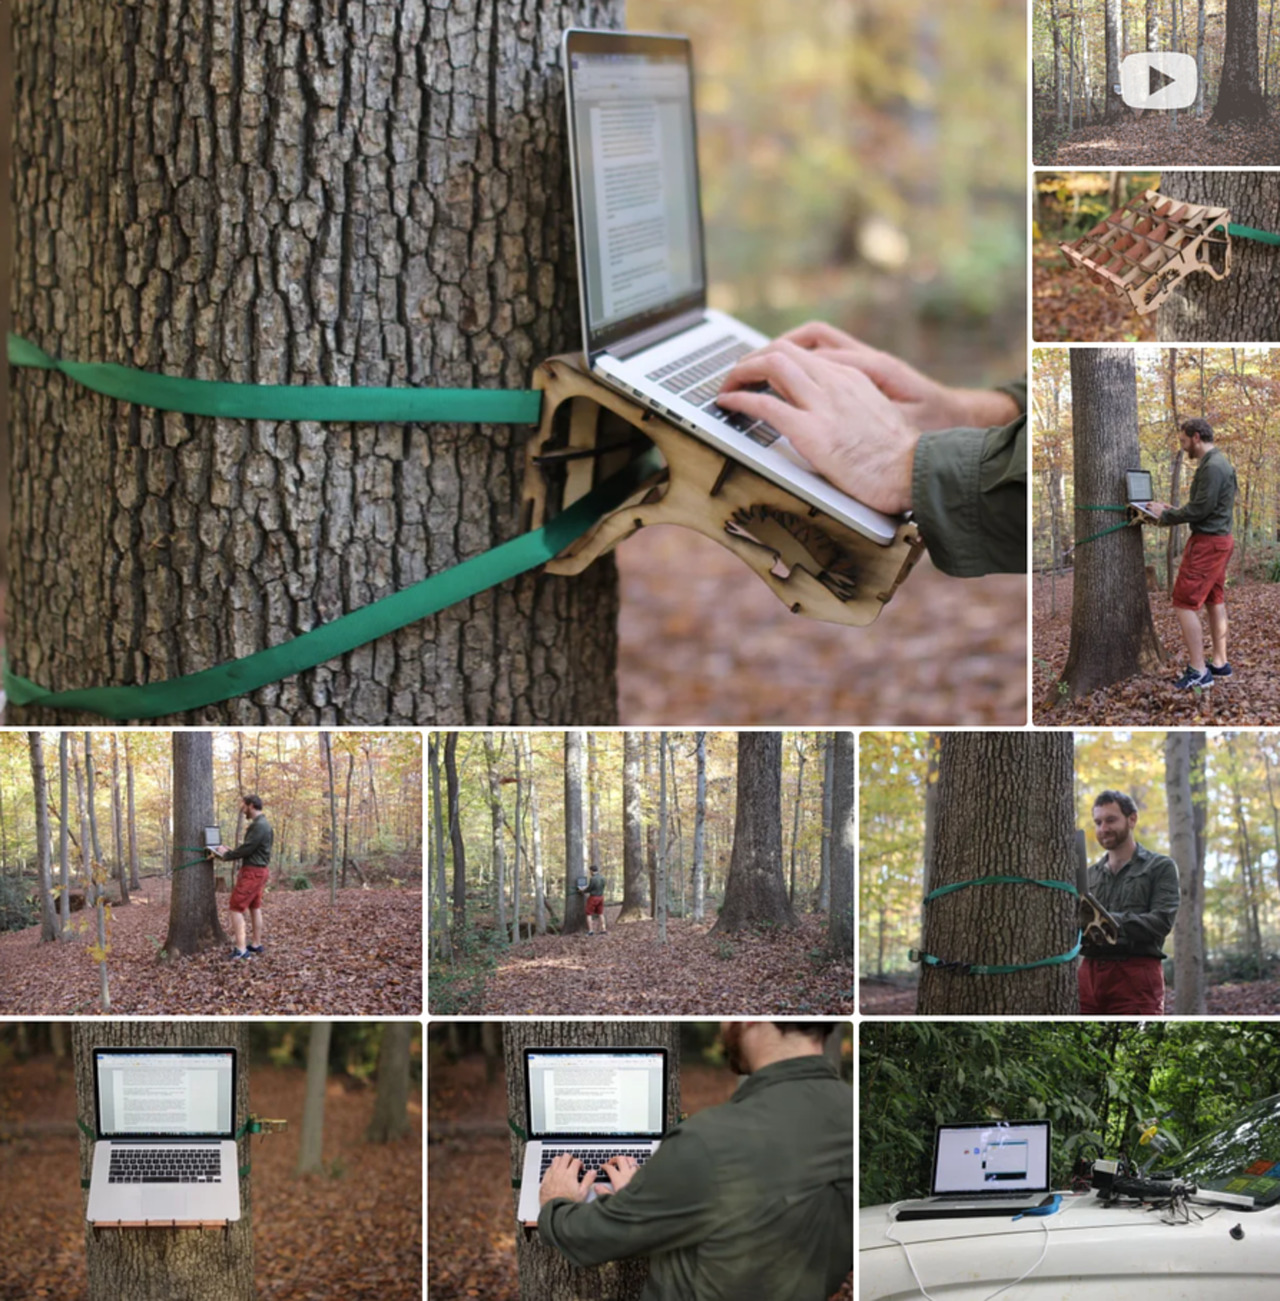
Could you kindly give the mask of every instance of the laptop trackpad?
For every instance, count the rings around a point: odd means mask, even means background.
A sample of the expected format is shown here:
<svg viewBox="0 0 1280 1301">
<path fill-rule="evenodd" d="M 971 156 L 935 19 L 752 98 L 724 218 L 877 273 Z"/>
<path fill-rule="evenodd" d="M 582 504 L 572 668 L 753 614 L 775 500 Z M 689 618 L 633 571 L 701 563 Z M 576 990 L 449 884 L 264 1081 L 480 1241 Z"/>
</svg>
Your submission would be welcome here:
<svg viewBox="0 0 1280 1301">
<path fill-rule="evenodd" d="M 168 1185 L 156 1187 L 143 1187 L 142 1192 L 142 1219 L 147 1220 L 182 1220 L 186 1218 L 187 1204 L 186 1192 L 180 1187 Z"/>
</svg>

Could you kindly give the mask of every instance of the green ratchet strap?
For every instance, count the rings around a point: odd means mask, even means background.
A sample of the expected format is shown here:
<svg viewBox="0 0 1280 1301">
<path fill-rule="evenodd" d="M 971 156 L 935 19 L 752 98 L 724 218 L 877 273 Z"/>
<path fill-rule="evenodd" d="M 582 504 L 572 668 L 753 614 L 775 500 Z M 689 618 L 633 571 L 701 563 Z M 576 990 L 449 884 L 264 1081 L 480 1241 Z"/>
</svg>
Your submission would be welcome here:
<svg viewBox="0 0 1280 1301">
<path fill-rule="evenodd" d="M 1069 962 L 1080 954 L 1082 946 L 1082 933 L 1078 931 L 1075 946 L 1067 952 L 1028 963 L 1006 964 L 975 964 L 946 960 L 917 949 L 910 949 L 908 955 L 910 961 L 966 975 L 1001 975 Z M 924 899 L 925 904 L 939 897 L 970 886 L 990 884 L 1024 884 L 1060 890 L 1078 898 L 1078 888 L 1071 882 L 1003 875 L 991 875 L 949 884 L 931 891 Z"/>
<path fill-rule="evenodd" d="M 57 371 L 94 392 L 126 402 L 186 414 L 248 420 L 339 422 L 415 422 L 536 423 L 540 417 L 542 394 L 535 390 L 492 390 L 354 387 L 326 385 L 263 385 L 192 379 L 155 374 L 111 363 L 87 363 L 54 359 L 32 342 L 9 332 L 7 339 L 8 360 L 12 366 Z"/>
<path fill-rule="evenodd" d="M 1083 538 L 1075 539 L 1073 545 L 1080 546 L 1112 533 L 1131 526 L 1127 520 L 1125 522 L 1100 531 Z M 1120 505 L 1077 505 L 1073 508 L 1078 511 L 1128 512 L 1129 508 L 1127 504 Z"/>
<path fill-rule="evenodd" d="M 1280 245 L 1280 234 L 1268 232 L 1247 226 L 1234 223 L 1228 223 L 1227 228 L 1228 233 L 1234 236 L 1273 245 Z"/>
</svg>

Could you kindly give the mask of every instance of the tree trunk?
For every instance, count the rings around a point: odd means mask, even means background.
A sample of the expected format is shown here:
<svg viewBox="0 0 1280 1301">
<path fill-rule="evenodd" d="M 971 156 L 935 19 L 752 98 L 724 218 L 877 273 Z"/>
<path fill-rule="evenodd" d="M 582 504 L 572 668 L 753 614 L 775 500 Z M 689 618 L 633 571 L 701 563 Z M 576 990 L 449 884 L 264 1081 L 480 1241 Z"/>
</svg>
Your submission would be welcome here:
<svg viewBox="0 0 1280 1301">
<path fill-rule="evenodd" d="M 777 732 L 743 732 L 738 733 L 737 786 L 733 845 L 723 904 L 712 933 L 733 932 L 762 922 L 792 926 L 797 923 L 787 895 L 782 866 L 780 789 L 781 781 L 781 734 Z"/>
<path fill-rule="evenodd" d="M 1108 123 L 1119 122 L 1125 115 L 1125 103 L 1116 89 L 1120 81 L 1120 20 L 1121 0 L 1105 0 L 1105 42 L 1106 76 L 1104 121 Z"/>
<path fill-rule="evenodd" d="M 441 790 L 439 756 L 439 733 L 431 732 L 428 736 L 428 761 L 431 792 L 429 837 L 434 848 L 434 871 L 431 875 L 435 905 L 432 911 L 434 942 L 433 948 L 437 958 L 452 960 L 453 954 L 448 925 L 448 897 L 444 845 L 444 808 Z"/>
<path fill-rule="evenodd" d="M 1138 674 L 1158 670 L 1165 659 L 1152 620 L 1147 591 L 1141 529 L 1134 527 L 1114 532 L 1076 548 L 1070 647 L 1061 681 L 1072 699 Z M 1076 506 L 1124 504 L 1125 472 L 1140 464 L 1135 367 L 1132 349 L 1077 348 L 1071 350 L 1072 412 Z M 1077 536 L 1086 536 L 1121 522 L 1123 514 L 1077 511 Z"/>
<path fill-rule="evenodd" d="M 614 0 L 465 0 L 428 6 L 368 0 L 257 13 L 237 6 L 81 4 L 71 25 L 51 0 L 31 0 L 14 17 L 14 328 L 53 355 L 210 379 L 259 383 L 527 388 L 538 359 L 578 346 L 580 332 L 558 43 L 566 26 L 621 26 L 624 6 Z M 526 432 L 509 426 L 327 425 L 187 417 L 105 399 L 47 372 L 20 370 L 12 376 L 14 544 L 8 605 L 12 669 L 51 689 L 165 680 L 274 645 L 520 534 Z M 575 578 L 527 575 L 305 673 L 173 722 L 326 725 L 613 722 L 616 715 L 616 568 L 609 558 Z M 74 722 L 78 715 L 10 705 L 9 723 Z M 63 92 L 49 94 L 58 76 L 76 69 Z"/>
<path fill-rule="evenodd" d="M 1197 95 L 1194 106 L 1196 117 L 1203 117 L 1206 85 L 1204 59 L 1206 12 L 1205 0 L 1198 0 L 1196 51 L 1195 55 L 1198 79 L 1197 86 Z"/>
<path fill-rule="evenodd" d="M 1167 594 L 1171 595 L 1175 580 L 1175 562 L 1181 550 L 1182 525 L 1175 525 L 1167 528 L 1166 557 L 1166 578 Z M 1176 434 L 1180 427 L 1176 385 L 1177 348 L 1169 348 L 1168 353 L 1168 386 L 1173 428 Z M 1183 455 L 1180 444 L 1173 455 L 1170 485 L 1169 503 L 1175 506 L 1179 505 L 1180 483 Z"/>
<path fill-rule="evenodd" d="M 456 755 L 458 731 L 446 732 L 444 755 L 448 806 L 447 811 L 449 835 L 453 861 L 453 881 L 452 920 L 454 944 L 462 943 L 466 931 L 466 860 L 465 843 L 460 824 L 460 797 Z"/>
<path fill-rule="evenodd" d="M 105 859 L 101 848 L 96 811 L 96 771 L 93 759 L 92 746 L 93 733 L 89 731 L 83 732 L 88 821 L 92 859 L 95 870 L 105 866 Z"/>
<path fill-rule="evenodd" d="M 1260 91 L 1259 77 L 1257 0 L 1226 0 L 1226 20 L 1223 59 L 1216 106 L 1210 123 L 1214 126 L 1233 124 L 1261 127 L 1266 121 L 1266 104 Z M 1246 220 L 1233 213 L 1235 221 Z"/>
<path fill-rule="evenodd" d="M 1074 882 L 1073 737 L 1069 732 L 954 732 L 941 735 L 932 889 L 991 874 Z M 1046 887 L 990 884 L 952 891 L 926 906 L 922 950 L 945 961 L 986 965 L 1030 964 L 1071 951 L 1078 935 L 1075 901 L 1066 891 Z M 1071 1015 L 1079 1009 L 1074 962 L 1063 962 L 1005 974 L 974 974 L 922 964 L 917 1012 L 921 1015 Z"/>
<path fill-rule="evenodd" d="M 704 918 L 705 904 L 705 843 L 706 821 L 706 731 L 696 732 L 696 787 L 693 859 L 693 920 L 700 923 Z"/>
<path fill-rule="evenodd" d="M 48 792 L 41 736 L 39 731 L 29 731 L 28 737 L 35 809 L 36 833 L 36 854 L 41 913 L 41 942 L 51 942 L 60 939 L 60 927 L 52 893 L 51 868 L 51 844 L 48 809 Z"/>
<path fill-rule="evenodd" d="M 504 1022 L 503 1037 L 509 1119 L 522 1128 L 526 1118 L 523 1050 L 528 1047 L 656 1046 L 668 1049 L 669 1073 L 666 1114 L 668 1128 L 680 1117 L 680 1059 L 678 1022 L 626 1021 L 605 1019 L 574 1021 L 542 1021 L 519 1019 Z M 558 1251 L 542 1242 L 537 1233 L 527 1235 L 521 1227 L 515 1227 L 520 1301 L 637 1301 L 648 1277 L 648 1262 L 643 1256 L 585 1269 L 574 1268 Z M 525 1145 L 519 1131 L 511 1129 L 511 1180 L 521 1179 Z M 511 1215 L 518 1205 L 518 1192 L 512 1192 Z"/>
<path fill-rule="evenodd" d="M 410 1131 L 407 1109 L 410 1090 L 410 1065 L 412 1038 L 417 1023 L 409 1021 L 383 1022 L 377 1069 L 377 1091 L 374 1110 L 366 1135 L 367 1141 L 383 1143 L 398 1140 Z"/>
<path fill-rule="evenodd" d="M 303 1175 L 322 1171 L 323 1133 L 325 1095 L 328 1078 L 328 1064 L 332 1022 L 325 1020 L 311 1021 L 308 1044 L 306 1088 L 299 1147 L 297 1174 Z"/>
<path fill-rule="evenodd" d="M 654 908 L 658 942 L 665 945 L 667 941 L 668 901 L 668 855 L 667 832 L 668 819 L 667 802 L 667 762 L 668 734 L 665 730 L 659 733 L 659 821 Z"/>
<path fill-rule="evenodd" d="M 790 875 L 788 897 L 793 909 L 795 908 L 798 849 L 803 791 L 803 777 L 806 758 L 803 733 L 796 733 L 795 746 L 797 757 L 797 774 L 793 812 L 793 828 L 790 849 Z"/>
<path fill-rule="evenodd" d="M 59 733 L 60 822 L 59 835 L 60 894 L 59 899 L 60 930 L 64 933 L 69 921 L 70 865 L 69 847 L 70 829 L 70 813 L 68 783 L 68 757 L 69 733 L 64 730 Z"/>
<path fill-rule="evenodd" d="M 501 779 L 499 768 L 499 755 L 494 746 L 492 733 L 485 733 L 484 740 L 492 824 L 492 851 L 494 866 L 496 893 L 497 932 L 501 943 L 505 945 L 508 941 L 506 904 L 505 837 L 505 818 L 502 800 Z"/>
<path fill-rule="evenodd" d="M 589 849 L 590 863 L 603 867 L 601 852 L 600 825 L 600 797 L 596 731 L 587 731 L 587 793 L 589 812 Z"/>
<path fill-rule="evenodd" d="M 819 911 L 827 912 L 830 908 L 831 888 L 831 864 L 833 833 L 833 794 L 835 733 L 827 732 L 823 734 L 822 837 L 820 863 L 820 877 L 817 904 Z"/>
<path fill-rule="evenodd" d="M 831 876 L 827 947 L 831 956 L 851 961 L 854 957 L 855 935 L 854 899 L 857 844 L 856 736 L 853 732 L 843 730 L 832 734 L 828 753 L 831 770 Z"/>
<path fill-rule="evenodd" d="M 1064 126 L 1062 59 L 1062 40 L 1059 10 L 1055 4 L 1051 13 L 1054 69 L 1055 104 L 1055 124 L 1059 130 Z"/>
<path fill-rule="evenodd" d="M 520 887 L 523 817 L 523 788 L 521 766 L 522 758 L 520 740 L 518 736 L 513 738 L 515 782 L 516 790 L 513 839 L 512 926 L 512 943 L 518 943 L 521 937 L 520 932 L 521 896 Z"/>
<path fill-rule="evenodd" d="M 321 731 L 319 737 L 325 763 L 328 783 L 330 822 L 330 906 L 336 905 L 339 851 L 338 837 L 336 780 L 333 760 L 331 738 L 329 732 Z"/>
<path fill-rule="evenodd" d="M 218 915 L 213 862 L 197 860 L 202 856 L 203 828 L 214 823 L 212 732 L 176 731 L 172 735 L 173 874 L 168 933 L 163 947 L 170 958 L 194 954 L 228 942 Z"/>
<path fill-rule="evenodd" d="M 623 810 L 624 894 L 622 909 L 617 919 L 618 923 L 647 920 L 649 914 L 649 900 L 644 841 L 642 796 L 640 775 L 642 742 L 639 734 L 627 730 L 623 735 L 624 758 L 623 765 Z"/>
<path fill-rule="evenodd" d="M 342 844 L 342 868 L 341 885 L 345 887 L 348 863 L 352 861 L 350 857 L 349 839 L 350 834 L 352 782 L 355 764 L 355 756 L 353 751 L 347 751 L 348 762 L 345 781 Z M 430 889 L 430 881 L 427 888 Z"/>
<path fill-rule="evenodd" d="M 95 1231 L 86 1224 L 84 1234 L 88 1266 L 88 1301 L 252 1301 L 255 1296 L 251 1179 L 247 1172 L 240 1180 L 241 1218 L 219 1232 L 159 1229 Z M 80 1139 L 80 1178 L 87 1181 L 92 1171 L 93 1139 L 94 1112 L 92 1049 L 105 1046 L 190 1047 L 236 1047 L 238 1064 L 234 1119 L 237 1130 L 249 1114 L 249 1034 L 245 1021 L 149 1020 L 75 1022 L 72 1034 Z M 251 1158 L 249 1136 L 238 1142 L 238 1163 L 247 1169 Z M 87 1208 L 87 1185 L 81 1197 Z"/>
<path fill-rule="evenodd" d="M 108 947 L 103 886 L 106 874 L 95 859 L 91 848 L 92 838 L 86 808 L 84 783 L 79 765 L 76 760 L 73 741 L 72 760 L 76 786 L 77 810 L 81 833 L 80 851 L 85 887 L 85 905 L 93 910 L 96 930 L 96 952 L 94 956 L 99 969 L 100 983 L 100 1010 L 105 1016 L 110 1014 L 109 974 L 106 960 Z M 90 765 L 86 753 L 86 769 Z"/>
<path fill-rule="evenodd" d="M 120 793 L 119 750 L 117 733 L 113 732 L 111 738 L 112 772 L 111 795 L 114 864 L 120 893 L 120 904 L 125 905 L 130 903 L 129 892 L 130 888 L 123 849 L 122 817 Z"/>
<path fill-rule="evenodd" d="M 564 902 L 562 934 L 584 933 L 587 929 L 584 897 L 577 888 L 578 879 L 585 876 L 583 832 L 583 736 L 581 731 L 566 731 L 564 735 L 564 824 L 565 846 Z"/>
<path fill-rule="evenodd" d="M 1196 1016 L 1205 1014 L 1205 989 L 1203 923 L 1203 878 L 1196 870 L 1196 840 L 1191 789 L 1191 738 L 1190 733 L 1169 731 L 1165 740 L 1166 788 L 1170 828 L 1170 852 L 1179 870 L 1180 898 L 1174 933 L 1175 985 L 1175 1014 Z"/>
<path fill-rule="evenodd" d="M 547 914 L 545 890 L 545 881 L 537 789 L 531 736 L 524 732 L 521 736 L 524 745 L 529 777 L 530 840 L 532 847 L 532 857 L 535 899 L 535 932 L 540 935 L 547 933 Z"/>
<path fill-rule="evenodd" d="M 1157 338 L 1163 342 L 1254 342 L 1280 339 L 1280 254 L 1274 246 L 1248 239 L 1232 238 L 1232 270 L 1227 279 L 1218 282 L 1205 273 L 1194 273 L 1182 281 L 1156 312 Z M 1230 208 L 1231 222 L 1269 231 L 1280 230 L 1280 171 L 1164 171 L 1161 178 L 1161 192 L 1180 200 Z"/>
</svg>

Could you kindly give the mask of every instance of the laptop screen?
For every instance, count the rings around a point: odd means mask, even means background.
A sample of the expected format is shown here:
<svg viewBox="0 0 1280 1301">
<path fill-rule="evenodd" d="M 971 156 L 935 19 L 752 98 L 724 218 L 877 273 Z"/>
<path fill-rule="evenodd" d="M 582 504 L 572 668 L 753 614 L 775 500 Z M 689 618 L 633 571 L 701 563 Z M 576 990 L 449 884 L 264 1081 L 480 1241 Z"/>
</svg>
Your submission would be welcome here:
<svg viewBox="0 0 1280 1301">
<path fill-rule="evenodd" d="M 235 1051 L 231 1049 L 180 1049 L 96 1048 L 95 1053 L 95 1095 L 98 1134 L 101 1139 L 202 1137 L 232 1139 L 235 1089 Z"/>
<path fill-rule="evenodd" d="M 661 1049 L 618 1048 L 614 1049 L 525 1049 L 525 1072 L 529 1139 L 590 1135 L 660 1139 L 665 1129 L 666 1051 Z"/>
<path fill-rule="evenodd" d="M 1049 1191 L 1050 1123 L 1038 1122 L 989 1123 L 939 1127 L 936 1135 L 933 1193 L 1013 1193 L 1025 1191 Z"/>
<path fill-rule="evenodd" d="M 589 351 L 594 351 L 683 312 L 705 306 L 705 277 L 699 197 L 690 45 L 687 39 L 573 31 L 566 35 L 566 59 L 580 270 Z"/>
<path fill-rule="evenodd" d="M 1126 472 L 1126 480 L 1127 500 L 1133 502 L 1150 502 L 1154 496 L 1152 473 L 1148 471 L 1137 470 Z"/>
</svg>

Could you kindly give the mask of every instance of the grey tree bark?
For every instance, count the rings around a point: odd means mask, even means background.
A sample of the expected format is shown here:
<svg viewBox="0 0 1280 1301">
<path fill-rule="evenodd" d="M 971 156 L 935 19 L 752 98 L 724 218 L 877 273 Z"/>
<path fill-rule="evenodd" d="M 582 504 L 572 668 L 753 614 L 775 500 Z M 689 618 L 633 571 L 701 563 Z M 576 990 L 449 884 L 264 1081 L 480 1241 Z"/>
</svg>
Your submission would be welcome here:
<svg viewBox="0 0 1280 1301">
<path fill-rule="evenodd" d="M 577 888 L 577 880 L 586 875 L 584 868 L 583 815 L 583 734 L 579 731 L 565 731 L 564 736 L 564 825 L 565 847 L 563 934 L 583 932 L 587 929 L 584 897 Z"/>
<path fill-rule="evenodd" d="M 831 863 L 833 830 L 832 815 L 832 785 L 834 777 L 834 752 L 835 732 L 822 733 L 823 740 L 822 832 L 820 874 L 817 902 L 818 911 L 829 911 L 831 898 Z"/>
<path fill-rule="evenodd" d="M 41 943 L 59 940 L 61 931 L 52 893 L 51 866 L 51 845 L 48 806 L 48 793 L 41 733 L 37 731 L 29 731 L 28 737 L 35 809 L 36 833 L 36 854 L 41 914 Z"/>
<path fill-rule="evenodd" d="M 503 1040 L 510 1119 L 523 1130 L 526 1119 L 523 1050 L 527 1047 L 578 1047 L 650 1045 L 667 1048 L 669 1056 L 669 1081 L 666 1102 L 667 1126 L 673 1125 L 680 1115 L 680 1061 L 678 1023 L 667 1021 L 544 1021 L 517 1019 L 503 1023 Z M 648 1275 L 648 1263 L 643 1257 L 577 1270 L 553 1248 L 543 1243 L 536 1233 L 529 1235 L 517 1226 L 516 1247 L 521 1301 L 637 1301 Z M 513 1127 L 511 1141 L 511 1178 L 518 1181 L 523 1171 L 524 1141 Z M 514 1217 L 519 1195 L 513 1192 L 510 1211 Z"/>
<path fill-rule="evenodd" d="M 520 735 L 525 748 L 525 757 L 528 770 L 528 791 L 530 822 L 530 841 L 532 848 L 532 856 L 535 914 L 535 927 L 537 934 L 545 934 L 547 930 L 547 908 L 537 785 L 531 736 L 527 732 Z"/>
<path fill-rule="evenodd" d="M 111 805 L 114 866 L 122 905 L 130 902 L 129 892 L 130 886 L 123 849 L 123 839 L 119 763 L 119 745 L 117 733 L 112 732 L 111 738 L 112 775 L 111 786 Z"/>
<path fill-rule="evenodd" d="M 932 889 L 988 875 L 1000 875 L 1074 882 L 1073 736 L 1068 732 L 956 732 L 941 734 Z M 1037 962 L 1070 951 L 1078 933 L 1074 898 L 1064 890 L 988 883 L 948 893 L 926 905 L 922 949 L 947 962 L 986 965 L 1011 965 Z M 1005 974 L 974 974 L 922 964 L 917 1011 L 921 1015 L 1070 1015 L 1079 1009 L 1075 963 L 1063 962 Z"/>
<path fill-rule="evenodd" d="M 484 738 L 492 828 L 492 852 L 494 868 L 498 936 L 502 944 L 508 943 L 506 903 L 505 837 L 505 817 L 502 799 L 501 778 L 498 765 L 500 752 L 494 748 L 492 733 L 485 733 Z"/>
<path fill-rule="evenodd" d="M 1110 123 L 1120 121 L 1125 114 L 1125 106 L 1121 95 L 1114 90 L 1120 80 L 1120 54 L 1121 0 L 1105 0 L 1105 47 L 1106 75 L 1104 121 Z"/>
<path fill-rule="evenodd" d="M 85 1 L 69 22 L 53 0 L 32 0 L 14 12 L 14 329 L 54 355 L 208 379 L 261 383 L 527 388 L 536 362 L 580 342 L 558 37 L 567 26 L 621 26 L 620 0 L 455 0 L 447 5 L 373 0 L 245 7 L 195 0 L 164 6 Z M 518 535 L 526 431 L 508 426 L 332 425 L 187 417 L 104 399 L 50 373 L 22 369 L 12 377 L 14 540 L 8 613 L 11 667 L 49 689 L 161 681 L 275 645 Z M 576 578 L 527 575 L 299 676 L 168 721 L 265 725 L 609 723 L 616 719 L 616 570 L 608 559 Z M 9 723 L 76 722 L 80 715 L 12 706 Z"/>
<path fill-rule="evenodd" d="M 59 905 L 60 929 L 64 932 L 69 921 L 70 865 L 69 841 L 70 837 L 70 811 L 68 785 L 68 761 L 69 733 L 64 730 L 59 733 L 59 785 L 60 789 L 59 850 L 60 884 Z"/>
<path fill-rule="evenodd" d="M 827 945 L 831 957 L 853 960 L 855 946 L 854 892 L 857 843 L 856 737 L 852 731 L 839 731 L 831 734 L 828 762 L 831 767 L 831 843 L 830 904 Z"/>
<path fill-rule="evenodd" d="M 319 740 L 323 755 L 328 785 L 330 824 L 330 900 L 331 907 L 336 904 L 340 849 L 338 836 L 336 778 L 334 768 L 331 738 L 328 732 L 322 730 L 319 734 Z"/>
<path fill-rule="evenodd" d="M 1147 592 L 1141 529 L 1136 527 L 1115 531 L 1076 548 L 1069 656 L 1060 681 L 1072 699 L 1140 673 L 1159 670 L 1165 658 L 1155 630 Z M 1136 379 L 1133 349 L 1124 348 L 1072 348 L 1070 361 L 1076 505 L 1110 505 L 1124 502 L 1125 472 L 1140 464 Z M 1088 536 L 1122 521 L 1122 515 L 1077 511 L 1077 536 Z"/>
<path fill-rule="evenodd" d="M 617 919 L 618 923 L 647 920 L 649 914 L 648 878 L 645 857 L 641 779 L 641 736 L 633 731 L 623 733 L 624 758 L 623 765 L 623 803 L 624 895 L 622 909 Z"/>
<path fill-rule="evenodd" d="M 1203 916 L 1203 874 L 1197 871 L 1196 838 L 1191 786 L 1191 733 L 1171 731 L 1165 737 L 1166 789 L 1170 828 L 1170 853 L 1178 867 L 1180 898 L 1174 933 L 1174 972 L 1175 1012 L 1179 1015 L 1203 1015 L 1206 1009 L 1205 988 Z"/>
<path fill-rule="evenodd" d="M 307 1070 L 306 1084 L 297 1169 L 299 1176 L 322 1171 L 323 1133 L 325 1093 L 328 1077 L 328 1064 L 332 1027 L 332 1021 L 318 1020 L 311 1023 L 308 1041 Z"/>
<path fill-rule="evenodd" d="M 1264 123 L 1267 115 L 1266 104 L 1261 92 L 1259 76 L 1257 0 L 1226 0 L 1226 18 L 1222 68 L 1219 83 L 1217 101 L 1210 125 L 1244 124 L 1257 126 Z"/>
<path fill-rule="evenodd" d="M 453 860 L 453 880 L 452 919 L 454 944 L 463 943 L 466 932 L 466 864 L 465 841 L 462 833 L 460 811 L 460 796 L 456 754 L 458 734 L 455 730 L 446 734 L 444 754 L 448 805 L 447 814 L 450 844 Z"/>
<path fill-rule="evenodd" d="M 1163 342 L 1251 342 L 1280 340 L 1280 248 L 1253 240 L 1233 238 L 1232 269 L 1226 280 L 1218 281 L 1203 273 L 1194 273 L 1181 282 L 1156 312 L 1157 338 Z M 1280 231 L 1280 171 L 1163 171 L 1161 177 L 1161 191 L 1180 200 L 1229 207 L 1232 222 L 1267 231 Z"/>
<path fill-rule="evenodd" d="M 226 1233 L 163 1229 L 100 1231 L 85 1227 L 90 1301 L 254 1301 L 255 1294 L 253 1266 L 253 1203 L 249 1173 L 240 1179 L 241 1219 L 230 1224 Z M 237 1129 L 249 1114 L 249 1050 L 247 1025 L 240 1021 L 149 1020 L 77 1022 L 71 1027 L 80 1136 L 80 1176 L 87 1181 L 92 1169 L 93 1141 L 82 1130 L 94 1131 L 92 1049 L 99 1046 L 229 1046 L 238 1049 L 238 1072 L 234 1118 Z M 239 1139 L 238 1163 L 245 1167 L 250 1161 L 249 1136 Z M 82 1196 L 87 1207 L 87 1187 Z"/>
<path fill-rule="evenodd" d="M 410 1131 L 407 1108 L 410 1089 L 410 1062 L 412 1038 L 416 1023 L 409 1021 L 392 1021 L 383 1024 L 378 1060 L 375 1108 L 365 1137 L 370 1142 L 389 1142 L 399 1139 Z"/>
<path fill-rule="evenodd" d="M 706 731 L 696 732 L 696 775 L 695 822 L 693 852 L 693 919 L 699 922 L 703 920 L 705 907 L 705 843 L 706 821 Z"/>
<path fill-rule="evenodd" d="M 212 862 L 196 862 L 203 839 L 203 828 L 214 823 L 212 732 L 204 731 L 174 731 L 172 736 L 173 808 L 172 886 L 168 932 L 163 948 L 169 957 L 191 955 L 228 942 L 219 919 Z"/>
<path fill-rule="evenodd" d="M 789 926 L 796 924 L 783 875 L 781 836 L 781 734 L 777 732 L 743 732 L 738 735 L 737 778 L 734 836 L 723 904 L 712 933 L 732 932 L 764 922 Z"/>
<path fill-rule="evenodd" d="M 657 939 L 660 944 L 667 944 L 668 903 L 668 876 L 669 848 L 667 840 L 668 816 L 667 787 L 667 763 L 668 733 L 664 730 L 659 733 L 659 785 L 658 840 L 655 879 L 654 912 L 657 928 Z"/>
<path fill-rule="evenodd" d="M 599 770 L 597 750 L 597 732 L 591 729 L 587 734 L 587 788 L 589 843 L 589 863 L 603 867 L 601 856 L 600 810 Z"/>
</svg>

